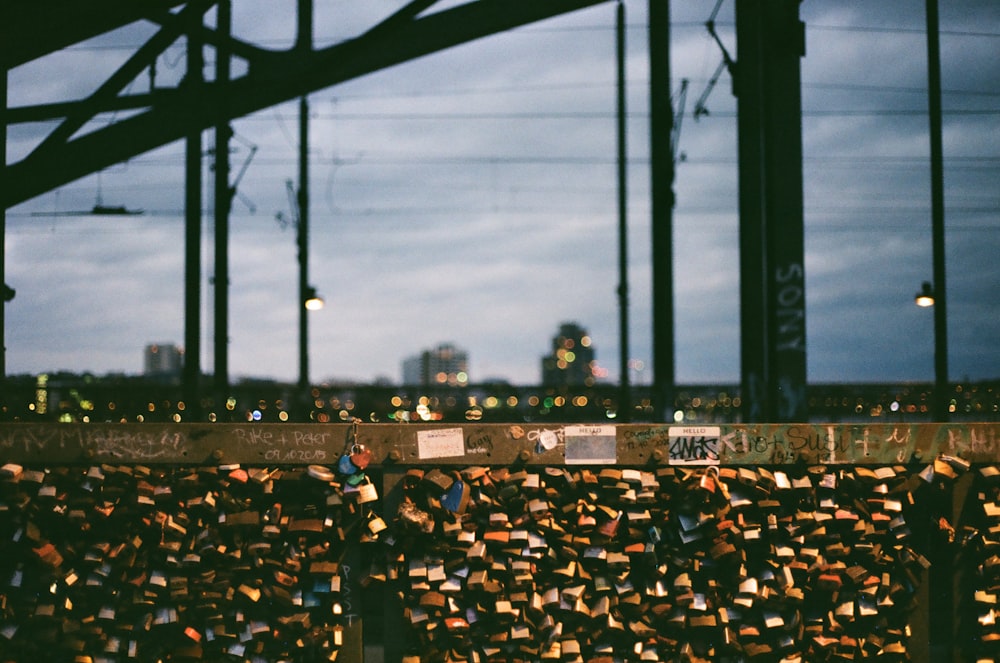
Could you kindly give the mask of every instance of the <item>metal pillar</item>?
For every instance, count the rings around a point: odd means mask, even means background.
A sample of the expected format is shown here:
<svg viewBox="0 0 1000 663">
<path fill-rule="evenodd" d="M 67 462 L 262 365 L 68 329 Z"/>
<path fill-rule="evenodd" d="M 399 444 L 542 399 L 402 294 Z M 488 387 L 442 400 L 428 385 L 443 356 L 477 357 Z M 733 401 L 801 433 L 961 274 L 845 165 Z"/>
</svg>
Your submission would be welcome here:
<svg viewBox="0 0 1000 663">
<path fill-rule="evenodd" d="M 193 129 L 185 139 L 185 347 L 183 374 L 183 392 L 188 410 L 195 418 L 200 417 L 201 343 L 201 293 L 202 173 L 202 142 L 200 129 Z M 187 72 L 184 84 L 190 86 L 203 86 L 203 75 L 204 59 L 202 42 L 196 30 L 191 30 L 187 38 Z M 202 19 L 200 14 L 195 14 L 191 21 L 200 27 Z"/>
<path fill-rule="evenodd" d="M 2 393 L 2 388 L 6 383 L 6 318 L 5 313 L 8 296 L 8 287 L 6 283 L 6 263 L 5 259 L 6 247 L 6 205 L 1 205 L 0 210 L 0 287 L 3 295 L 0 299 L 0 393 Z M 0 171 L 0 192 L 4 192 L 6 167 L 7 123 L 7 63 L 3 61 L 0 65 L 0 153 L 2 161 Z"/>
<path fill-rule="evenodd" d="M 928 64 L 928 92 L 932 225 L 932 254 L 934 287 L 934 356 L 935 376 L 932 405 L 932 415 L 935 422 L 949 421 L 948 360 L 945 255 L 942 118 L 938 2 L 934 0 L 926 0 L 926 21 Z M 941 545 L 932 548 L 932 572 L 929 578 L 930 612 L 931 623 L 947 625 L 955 610 L 956 585 L 954 575 L 933 571 L 938 568 L 949 569 L 954 557 L 948 555 L 947 541 L 940 541 Z M 951 628 L 934 628 L 929 635 L 929 647 L 934 660 L 947 661 L 958 660 L 955 655 L 956 636 L 954 622 L 950 622 Z M 953 497 L 950 492 L 939 502 L 950 505 Z"/>
<path fill-rule="evenodd" d="M 298 297 L 299 329 L 299 388 L 303 391 L 309 387 L 308 311 L 306 307 L 306 300 L 310 297 L 309 272 L 308 268 L 309 262 L 309 164 L 308 154 L 309 144 L 309 110 L 308 95 L 302 95 L 299 99 L 299 184 L 297 198 L 297 233 L 299 272 Z M 297 47 L 305 53 L 312 49 L 312 0 L 298 0 L 298 24 Z"/>
<path fill-rule="evenodd" d="M 675 359 L 672 226 L 673 222 L 675 172 L 670 139 L 674 124 L 674 119 L 670 96 L 670 0 L 648 0 L 648 21 L 650 80 L 650 153 L 652 249 L 652 317 L 653 325 L 652 346 L 654 417 L 659 420 L 672 418 L 675 382 Z"/>
<path fill-rule="evenodd" d="M 616 10 L 617 110 L 617 142 L 618 214 L 619 284 L 618 288 L 620 335 L 620 391 L 618 417 L 620 421 L 627 422 L 631 420 L 632 409 L 629 367 L 629 298 L 627 244 L 627 138 L 625 48 L 625 10 L 623 2 L 619 0 Z"/>
<path fill-rule="evenodd" d="M 932 246 L 934 305 L 934 353 L 935 379 L 932 408 L 934 422 L 945 422 L 949 420 L 950 393 L 949 395 L 946 288 L 945 249 L 945 223 L 943 173 L 943 157 L 939 25 L 937 0 L 926 0 L 926 18 L 928 65 L 928 84 L 932 225 Z"/>
<path fill-rule="evenodd" d="M 304 390 L 309 387 L 308 332 L 308 312 L 306 302 L 309 296 L 308 257 L 308 211 L 309 201 L 308 178 L 308 144 L 309 110 L 308 97 L 304 95 L 299 99 L 300 129 L 299 168 L 299 186 L 297 195 L 298 213 L 297 235 L 299 272 L 298 295 L 299 327 L 299 387 Z"/>
<path fill-rule="evenodd" d="M 741 277 L 741 356 L 743 412 L 745 422 L 778 422 L 805 421 L 809 417 L 806 392 L 805 283 L 804 274 L 800 59 L 805 53 L 805 30 L 798 16 L 799 0 L 736 0 L 736 24 L 738 52 L 734 90 L 738 100 Z"/>
<path fill-rule="evenodd" d="M 215 364 L 214 377 L 216 398 L 223 400 L 228 397 L 228 319 L 229 257 L 228 253 L 229 231 L 229 216 L 233 194 L 229 181 L 229 141 L 232 132 L 229 123 L 229 115 L 226 108 L 227 97 L 226 92 L 231 75 L 230 51 L 227 41 L 231 31 L 231 0 L 219 0 L 217 12 L 217 31 L 220 37 L 216 50 L 216 76 L 215 85 L 219 89 L 217 115 L 215 130 L 215 199 L 214 203 L 215 221 L 215 240 L 214 311 L 215 329 L 214 360 Z M 216 408 L 223 404 L 217 401 Z"/>
</svg>

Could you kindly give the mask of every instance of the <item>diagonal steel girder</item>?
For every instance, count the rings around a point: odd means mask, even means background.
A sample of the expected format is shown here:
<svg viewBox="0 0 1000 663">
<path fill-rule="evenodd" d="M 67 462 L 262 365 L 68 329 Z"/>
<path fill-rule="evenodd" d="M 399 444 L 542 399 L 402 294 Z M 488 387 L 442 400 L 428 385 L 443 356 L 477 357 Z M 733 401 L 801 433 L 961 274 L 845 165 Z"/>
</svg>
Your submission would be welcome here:
<svg viewBox="0 0 1000 663">
<path fill-rule="evenodd" d="M 84 176 L 185 137 L 193 131 L 208 129 L 220 120 L 220 111 L 227 114 L 222 120 L 238 118 L 313 92 L 445 49 L 551 17 L 600 4 L 609 0 L 479 0 L 421 17 L 404 10 L 358 37 L 318 51 L 258 51 L 250 57 L 248 72 L 223 87 L 214 83 L 202 84 L 196 92 L 182 84 L 172 94 L 151 96 L 153 103 L 145 111 L 36 153 L 6 167 L 2 194 L 4 207 L 16 205 Z M 425 0 L 409 6 L 434 4 Z"/>
<path fill-rule="evenodd" d="M 183 4 L 184 0 L 5 0 L 0 11 L 0 62 L 10 69 L 112 30 Z"/>
</svg>

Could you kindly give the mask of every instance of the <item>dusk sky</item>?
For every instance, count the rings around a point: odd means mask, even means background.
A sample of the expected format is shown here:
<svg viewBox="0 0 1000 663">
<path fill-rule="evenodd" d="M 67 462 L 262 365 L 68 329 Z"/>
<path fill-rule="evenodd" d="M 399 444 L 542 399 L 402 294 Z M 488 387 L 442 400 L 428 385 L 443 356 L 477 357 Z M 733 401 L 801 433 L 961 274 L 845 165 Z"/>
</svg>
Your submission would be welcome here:
<svg viewBox="0 0 1000 663">
<path fill-rule="evenodd" d="M 540 360 L 563 321 L 586 327 L 609 380 L 618 381 L 615 2 L 609 2 L 402 64 L 310 95 L 311 280 L 327 304 L 310 316 L 311 380 L 400 380 L 403 358 L 447 341 L 469 351 L 471 382 L 498 377 L 520 385 L 540 382 Z M 807 361 L 809 382 L 893 382 L 933 380 L 933 312 L 914 306 L 914 295 L 932 276 L 925 0 L 874 2 L 805 0 L 799 10 L 808 35 L 802 63 Z M 178 141 L 8 209 L 5 280 L 18 294 L 6 307 L 7 374 L 55 371 L 140 373 L 145 344 L 184 342 L 184 145 Z M 736 104 L 727 72 L 706 97 L 707 116 L 691 115 L 723 56 L 705 28 L 717 0 L 672 2 L 672 90 L 689 80 L 681 131 L 674 221 L 677 382 L 734 384 L 740 380 L 740 342 Z M 950 378 L 1000 379 L 1000 4 L 993 0 L 948 0 L 940 8 Z M 233 175 L 256 148 L 238 188 L 230 224 L 230 378 L 297 379 L 298 327 L 295 232 L 276 219 L 291 215 L 285 181 L 297 179 L 297 103 L 291 102 L 233 122 Z M 651 380 L 649 101 L 646 0 L 627 0 L 629 286 L 631 357 L 648 367 L 631 375 L 635 383 Z M 86 97 L 157 28 L 142 22 L 9 71 L 8 103 L 15 107 Z M 289 48 L 295 38 L 295 0 L 239 0 L 232 5 L 236 36 L 273 50 Z M 316 2 L 315 41 L 320 47 L 356 36 L 405 4 L 400 0 Z M 205 154 L 202 370 L 213 371 L 211 155 Z M 8 127 L 7 163 L 21 161 L 53 125 L 18 124 Z M 157 84 L 171 86 L 185 71 L 183 40 L 157 60 Z M 733 0 L 724 0 L 716 18 L 719 37 L 736 58 Z M 142 216 L 100 217 L 66 214 L 92 208 L 99 196 L 103 204 L 146 210 Z M 129 86 L 134 93 L 149 90 L 147 74 Z M 214 53 L 206 48 L 206 76 L 213 76 Z"/>
</svg>

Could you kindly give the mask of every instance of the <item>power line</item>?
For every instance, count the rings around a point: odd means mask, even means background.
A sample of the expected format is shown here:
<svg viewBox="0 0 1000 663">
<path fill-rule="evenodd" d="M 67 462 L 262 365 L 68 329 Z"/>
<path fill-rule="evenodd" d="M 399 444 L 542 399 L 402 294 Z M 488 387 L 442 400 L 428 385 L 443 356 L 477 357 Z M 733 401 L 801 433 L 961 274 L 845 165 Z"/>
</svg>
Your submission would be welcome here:
<svg viewBox="0 0 1000 663">
<path fill-rule="evenodd" d="M 603 111 L 532 111 L 432 112 L 372 112 L 316 113 L 310 115 L 311 119 L 366 121 L 446 121 L 463 120 L 473 121 L 494 120 L 563 120 L 586 119 L 612 119 L 617 116 L 613 110 Z M 801 112 L 804 117 L 926 117 L 927 109 L 806 109 Z M 1000 115 L 1000 109 L 950 109 L 942 111 L 944 116 L 989 116 Z M 713 111 L 708 117 L 731 119 L 737 117 L 736 111 Z M 628 116 L 633 119 L 648 118 L 648 111 L 629 111 Z"/>
<path fill-rule="evenodd" d="M 826 25 L 811 23 L 807 23 L 807 28 L 813 30 L 847 32 L 872 33 L 904 34 L 925 35 L 927 31 L 923 28 L 890 27 L 874 26 L 848 26 Z M 1000 37 L 1000 33 L 962 30 L 939 30 L 938 33 L 943 36 L 966 37 L 978 37 L 995 38 Z"/>
</svg>

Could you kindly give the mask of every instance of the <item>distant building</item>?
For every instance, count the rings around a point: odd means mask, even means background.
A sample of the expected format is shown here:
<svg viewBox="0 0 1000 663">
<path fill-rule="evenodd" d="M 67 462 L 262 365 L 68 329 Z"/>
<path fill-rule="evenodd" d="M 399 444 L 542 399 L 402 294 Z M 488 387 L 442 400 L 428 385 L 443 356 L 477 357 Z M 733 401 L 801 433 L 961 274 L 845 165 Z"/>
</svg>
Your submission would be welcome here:
<svg viewBox="0 0 1000 663">
<path fill-rule="evenodd" d="M 419 354 L 406 358 L 402 363 L 403 381 L 404 385 L 442 385 L 463 386 L 468 384 L 468 353 L 452 344 L 439 344 L 436 348 L 424 350 Z"/>
<path fill-rule="evenodd" d="M 591 343 L 591 339 L 586 330 L 574 322 L 561 323 L 559 334 L 552 339 L 552 354 L 542 357 L 542 384 L 549 386 L 589 386 L 595 384 L 594 365 L 595 353 Z"/>
<path fill-rule="evenodd" d="M 144 354 L 144 376 L 162 378 L 178 378 L 182 375 L 183 363 L 183 350 L 177 346 L 170 344 L 150 344 L 145 347 Z"/>
</svg>

